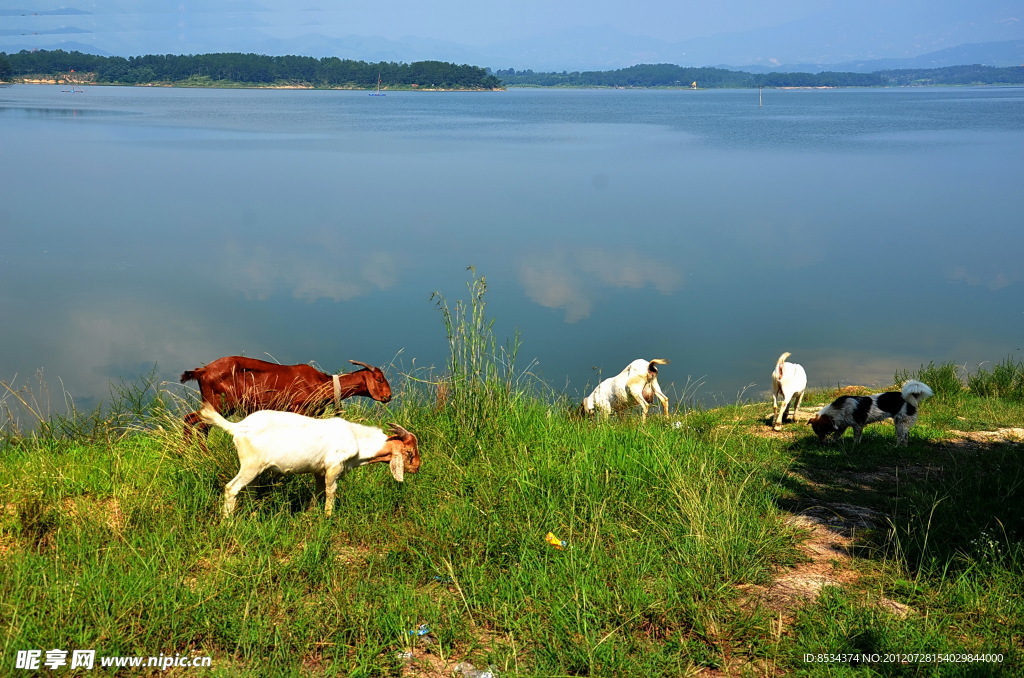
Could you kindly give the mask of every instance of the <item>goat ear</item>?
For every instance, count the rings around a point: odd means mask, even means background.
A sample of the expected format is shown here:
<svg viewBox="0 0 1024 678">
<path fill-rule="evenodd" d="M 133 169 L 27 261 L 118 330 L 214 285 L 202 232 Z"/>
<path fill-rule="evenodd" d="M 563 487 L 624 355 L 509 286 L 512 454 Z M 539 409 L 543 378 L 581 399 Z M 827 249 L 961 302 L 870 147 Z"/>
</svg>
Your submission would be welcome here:
<svg viewBox="0 0 1024 678">
<path fill-rule="evenodd" d="M 352 364 L 363 367 L 372 371 L 372 370 L 377 369 L 373 367 L 373 366 L 363 362 L 349 359 L 351 360 L 348 361 Z"/>
<path fill-rule="evenodd" d="M 404 482 L 404 450 L 399 449 L 395 452 L 392 455 L 389 465 L 390 470 L 395 480 L 399 482 Z"/>
</svg>

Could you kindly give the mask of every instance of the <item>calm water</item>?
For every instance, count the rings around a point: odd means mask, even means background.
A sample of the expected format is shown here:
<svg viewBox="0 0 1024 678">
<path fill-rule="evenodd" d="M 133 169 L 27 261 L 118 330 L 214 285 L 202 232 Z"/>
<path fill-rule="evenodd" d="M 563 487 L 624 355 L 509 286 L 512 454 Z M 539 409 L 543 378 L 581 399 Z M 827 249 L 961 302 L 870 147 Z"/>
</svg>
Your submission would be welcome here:
<svg viewBox="0 0 1024 678">
<path fill-rule="evenodd" d="M 513 91 L 502 93 L 392 93 L 379 99 L 359 92 L 203 90 L 93 87 L 72 95 L 59 85 L 0 88 L 0 380 L 25 382 L 41 367 L 52 390 L 62 386 L 85 406 L 107 394 L 109 379 L 134 378 L 156 366 L 166 380 L 220 356 L 238 353 L 341 370 L 350 358 L 388 366 L 393 374 L 445 362 L 445 330 L 430 294 L 464 297 L 469 264 L 488 278 L 489 306 L 500 339 L 522 332 L 521 362 L 575 398 L 595 383 L 596 367 L 608 377 L 636 357 L 666 357 L 662 386 L 702 381 L 696 396 L 709 403 L 761 396 L 777 355 L 788 349 L 806 367 L 812 385 L 891 383 L 894 372 L 932 361 L 975 365 L 1021 353 L 1024 342 L 1024 200 L 1024 88 L 766 91 L 761 109 L 756 91 Z"/>
</svg>

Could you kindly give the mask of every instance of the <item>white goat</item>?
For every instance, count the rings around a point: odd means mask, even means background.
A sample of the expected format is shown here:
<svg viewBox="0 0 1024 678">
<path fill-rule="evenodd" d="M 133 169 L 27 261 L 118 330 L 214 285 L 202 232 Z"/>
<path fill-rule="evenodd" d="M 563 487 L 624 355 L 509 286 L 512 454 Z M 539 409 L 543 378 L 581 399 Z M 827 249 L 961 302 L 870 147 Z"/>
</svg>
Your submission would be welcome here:
<svg viewBox="0 0 1024 678">
<path fill-rule="evenodd" d="M 642 420 L 646 419 L 649 404 L 653 404 L 655 397 L 659 400 L 667 419 L 669 415 L 668 398 L 661 390 L 657 380 L 658 365 L 669 364 L 669 359 L 654 359 L 650 361 L 638 359 L 630 363 L 624 370 L 614 377 L 603 380 L 582 402 L 582 411 L 587 414 L 599 413 L 608 414 L 620 412 L 639 405 L 642 411 Z"/>
<path fill-rule="evenodd" d="M 807 378 L 804 368 L 797 363 L 785 362 L 791 353 L 785 352 L 779 358 L 772 374 L 773 422 L 773 430 L 780 431 L 788 406 L 793 403 L 792 413 L 793 421 L 797 421 L 798 411 L 807 383 Z"/>
<path fill-rule="evenodd" d="M 233 437 L 240 464 L 240 471 L 225 487 L 224 515 L 229 517 L 234 511 L 237 494 L 263 471 L 269 469 L 281 474 L 311 473 L 316 477 L 317 497 L 326 493 L 325 513 L 332 515 L 338 477 L 348 470 L 369 463 L 388 462 L 395 480 L 401 482 L 405 471 L 416 474 L 421 463 L 416 436 L 396 424 L 390 424 L 392 435 L 388 435 L 381 429 L 349 422 L 341 418 L 317 419 L 290 412 L 264 410 L 253 413 L 237 423 L 230 422 L 218 413 L 210 403 L 204 402 L 198 413 L 202 421 L 223 429 Z"/>
</svg>

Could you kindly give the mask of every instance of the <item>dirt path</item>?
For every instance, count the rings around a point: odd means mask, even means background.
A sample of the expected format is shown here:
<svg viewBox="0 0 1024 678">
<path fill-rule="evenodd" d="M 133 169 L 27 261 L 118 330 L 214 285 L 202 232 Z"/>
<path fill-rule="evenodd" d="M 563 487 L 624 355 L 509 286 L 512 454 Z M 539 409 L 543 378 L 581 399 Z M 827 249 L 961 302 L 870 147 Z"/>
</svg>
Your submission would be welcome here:
<svg viewBox="0 0 1024 678">
<path fill-rule="evenodd" d="M 780 568 L 769 585 L 751 585 L 743 587 L 744 604 L 765 606 L 785 620 L 791 619 L 793 612 L 800 606 L 814 601 L 826 586 L 848 587 L 858 581 L 859 574 L 851 551 L 857 531 L 885 526 L 886 516 L 871 508 L 845 503 L 818 501 L 814 505 L 786 518 L 785 524 L 807 535 L 797 547 L 807 559 L 794 567 Z M 865 490 L 878 490 L 896 483 L 899 477 L 924 477 L 942 470 L 926 466 L 908 466 L 853 473 L 830 472 L 829 477 L 832 486 Z M 1024 442 L 1024 428 L 1001 428 L 994 431 L 967 432 L 949 431 L 955 437 L 937 442 L 936 446 L 977 449 L 999 444 Z M 819 407 L 800 408 L 798 424 L 788 424 L 782 432 L 773 431 L 769 425 L 756 425 L 750 430 L 754 434 L 769 438 L 796 440 L 801 433 L 798 426 L 809 419 Z M 914 612 L 910 607 L 883 597 L 871 602 L 897 615 L 905 616 Z M 826 485 L 812 481 L 806 474 L 799 477 L 800 481 L 827 490 Z"/>
<path fill-rule="evenodd" d="M 826 586 L 847 587 L 856 583 L 860 576 L 851 553 L 857 530 L 875 528 L 885 517 L 868 508 L 840 503 L 823 503 L 786 518 L 786 525 L 807 535 L 797 548 L 807 559 L 793 567 L 780 568 L 769 585 L 750 585 L 742 587 L 744 605 L 765 607 L 780 617 L 783 624 L 790 622 L 796 609 L 804 604 L 814 602 Z M 880 607 L 900 616 L 905 616 L 912 611 L 908 606 L 883 597 L 872 602 Z"/>
</svg>

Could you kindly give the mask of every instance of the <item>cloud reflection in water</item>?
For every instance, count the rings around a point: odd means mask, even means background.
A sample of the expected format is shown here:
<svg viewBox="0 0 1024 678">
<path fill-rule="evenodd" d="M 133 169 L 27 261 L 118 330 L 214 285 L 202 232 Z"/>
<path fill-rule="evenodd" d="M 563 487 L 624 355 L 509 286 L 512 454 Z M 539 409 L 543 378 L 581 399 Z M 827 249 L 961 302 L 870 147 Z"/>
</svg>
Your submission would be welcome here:
<svg viewBox="0 0 1024 678">
<path fill-rule="evenodd" d="M 240 290 L 249 299 L 265 300 L 282 288 L 294 298 L 310 302 L 319 300 L 348 301 L 371 293 L 376 290 L 386 290 L 395 287 L 399 280 L 399 257 L 392 253 L 358 246 L 342 236 L 326 231 L 320 231 L 306 236 L 304 245 L 297 245 L 293 242 L 277 247 L 262 245 L 245 248 L 237 241 L 229 241 L 225 247 L 226 252 L 224 269 L 228 284 Z"/>
<path fill-rule="evenodd" d="M 672 266 L 634 251 L 614 251 L 596 248 L 589 248 L 573 253 L 552 253 L 530 257 L 521 263 L 519 269 L 520 280 L 529 298 L 544 307 L 564 310 L 566 323 L 575 323 L 589 316 L 595 301 L 600 298 L 602 288 L 640 288 L 651 286 L 663 294 L 669 294 L 682 287 L 683 275 Z"/>
</svg>

